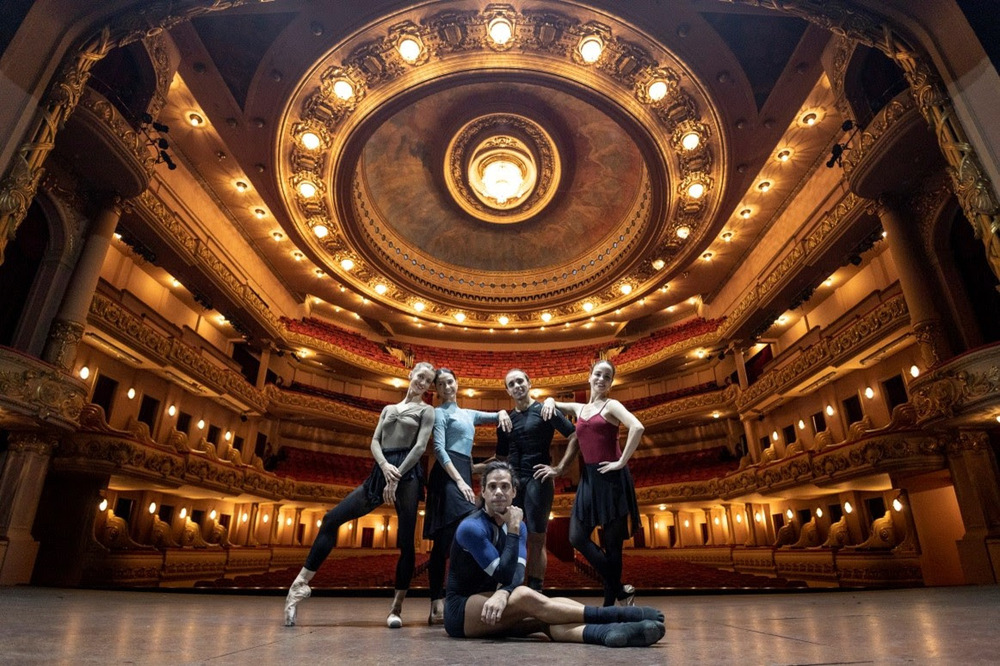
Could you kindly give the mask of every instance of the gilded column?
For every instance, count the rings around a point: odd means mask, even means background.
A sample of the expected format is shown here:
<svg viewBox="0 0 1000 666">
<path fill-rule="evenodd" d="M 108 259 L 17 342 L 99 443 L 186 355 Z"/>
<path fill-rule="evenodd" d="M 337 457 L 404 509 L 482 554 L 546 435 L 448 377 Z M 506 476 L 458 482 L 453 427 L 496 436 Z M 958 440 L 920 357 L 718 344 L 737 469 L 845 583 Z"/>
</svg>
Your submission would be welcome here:
<svg viewBox="0 0 1000 666">
<path fill-rule="evenodd" d="M 672 510 L 671 513 L 673 520 L 675 535 L 675 542 L 670 546 L 676 548 L 683 547 L 682 526 L 679 517 L 679 510 Z"/>
<path fill-rule="evenodd" d="M 705 523 L 707 527 L 707 541 L 704 545 L 715 545 L 715 533 L 711 509 L 703 509 L 705 516 Z"/>
<path fill-rule="evenodd" d="M 292 528 L 292 532 L 291 545 L 303 545 L 299 536 L 299 528 L 301 524 L 302 508 L 298 506 L 295 510 L 294 518 Z"/>
<path fill-rule="evenodd" d="M 907 224 L 894 201 L 889 197 L 885 196 L 880 199 L 877 211 L 887 236 L 889 251 L 899 273 L 901 285 L 910 315 L 912 329 L 918 342 L 924 363 L 928 367 L 934 367 L 954 355 L 941 327 L 941 318 L 934 305 L 936 300 L 927 278 L 927 264 L 920 246 L 920 240 L 913 231 L 913 225 Z"/>
<path fill-rule="evenodd" d="M 39 546 L 31 534 L 55 440 L 43 434 L 22 432 L 12 432 L 9 436 L 9 446 L 0 479 L 0 585 L 29 584 Z"/>
<path fill-rule="evenodd" d="M 990 445 L 988 433 L 981 431 L 960 431 L 947 447 L 948 464 L 966 533 L 957 543 L 961 565 L 967 584 L 993 584 L 1000 581 L 1000 475 L 994 453 Z"/>
<path fill-rule="evenodd" d="M 760 545 L 760 539 L 758 533 L 759 526 L 756 520 L 754 509 L 752 503 L 746 503 L 744 506 L 744 516 L 747 523 L 747 530 L 748 536 L 745 545 L 748 546 L 756 546 Z"/>
<path fill-rule="evenodd" d="M 98 283 L 101 269 L 109 248 L 114 232 L 122 213 L 121 199 L 114 197 L 95 217 L 88 237 L 74 271 L 56 318 L 53 323 L 43 355 L 43 360 L 68 370 L 75 360 L 77 347 L 84 331 L 88 311 Z"/>
<path fill-rule="evenodd" d="M 653 548 L 657 547 L 657 528 L 656 530 L 657 523 L 655 514 L 647 514 L 647 523 L 649 527 L 648 530 L 649 537 L 646 544 L 646 548 Z"/>
<path fill-rule="evenodd" d="M 735 528 L 733 518 L 732 506 L 729 504 L 725 504 L 724 507 L 725 525 L 726 531 L 726 543 L 730 545 L 735 545 Z"/>
<path fill-rule="evenodd" d="M 256 534 L 258 527 L 259 504 L 255 502 L 251 504 L 248 520 L 248 527 L 244 544 L 246 546 L 258 546 L 259 542 L 257 541 Z"/>
<path fill-rule="evenodd" d="M 256 379 L 256 388 L 259 390 L 263 390 L 265 385 L 267 372 L 269 367 L 270 353 L 270 349 L 265 347 L 261 352 L 260 363 Z"/>
</svg>

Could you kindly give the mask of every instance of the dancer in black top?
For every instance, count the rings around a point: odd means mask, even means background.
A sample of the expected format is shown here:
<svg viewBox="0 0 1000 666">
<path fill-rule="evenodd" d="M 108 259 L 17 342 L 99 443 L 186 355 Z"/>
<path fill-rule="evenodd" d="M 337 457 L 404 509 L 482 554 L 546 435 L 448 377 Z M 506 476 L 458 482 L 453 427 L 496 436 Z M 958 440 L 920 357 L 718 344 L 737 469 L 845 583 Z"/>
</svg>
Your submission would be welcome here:
<svg viewBox="0 0 1000 666">
<path fill-rule="evenodd" d="M 524 575 L 524 557 L 526 553 L 526 533 L 521 510 L 511 504 L 517 492 L 516 473 L 506 462 L 494 461 L 487 465 L 483 477 L 484 506 L 463 520 L 458 529 L 453 543 L 445 609 L 445 627 L 448 634 L 456 638 L 491 636 L 524 636 L 541 632 L 554 641 L 598 644 L 613 647 L 648 646 L 660 640 L 665 633 L 662 612 L 650 607 L 602 607 L 586 606 L 567 598 L 551 598 L 520 584 Z"/>
<path fill-rule="evenodd" d="M 535 470 L 551 466 L 551 443 L 556 430 L 571 440 L 566 455 L 556 468 L 561 472 L 572 457 L 574 432 L 574 426 L 558 411 L 548 421 L 541 417 L 541 405 L 530 396 L 531 382 L 526 373 L 519 369 L 511 369 L 505 377 L 506 390 L 515 402 L 515 409 L 509 413 L 512 424 L 510 432 L 498 431 L 497 458 L 509 461 L 517 476 L 521 491 L 514 504 L 523 510 L 528 531 L 527 548 L 527 585 L 541 591 L 546 567 L 545 538 L 554 495 L 554 484 L 550 476 L 535 477 Z"/>
</svg>

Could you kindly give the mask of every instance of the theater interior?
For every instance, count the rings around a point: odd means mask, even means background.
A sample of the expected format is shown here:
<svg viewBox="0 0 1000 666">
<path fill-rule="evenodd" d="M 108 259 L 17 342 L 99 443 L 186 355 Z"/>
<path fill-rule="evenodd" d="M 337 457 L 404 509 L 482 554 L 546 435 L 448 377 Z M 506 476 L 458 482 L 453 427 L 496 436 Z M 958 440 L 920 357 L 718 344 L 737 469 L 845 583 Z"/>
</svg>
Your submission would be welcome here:
<svg viewBox="0 0 1000 666">
<path fill-rule="evenodd" d="M 625 551 L 625 578 L 641 590 L 842 590 L 996 585 L 1000 573 L 1000 76 L 1000 31 L 988 3 L 971 0 L 632 0 L 399 1 L 209 0 L 139 1 L 12 0 L 0 29 L 0 586 L 217 590 L 286 588 L 302 563 L 324 513 L 369 475 L 371 436 L 383 406 L 402 400 L 415 361 L 453 369 L 463 407 L 492 411 L 512 408 L 502 380 L 510 367 L 527 371 L 537 399 L 586 400 L 588 370 L 597 358 L 616 364 L 615 396 L 645 425 L 644 437 L 630 464 L 643 519 Z M 313 583 L 317 589 L 377 591 L 392 587 L 396 515 L 385 506 L 341 528 L 336 549 Z M 568 543 L 568 518 L 580 472 L 575 467 L 558 480 L 549 532 L 547 588 L 579 591 L 599 588 L 600 580 Z M 484 426 L 476 432 L 475 458 L 493 456 L 497 432 Z M 416 588 L 426 587 L 427 541 L 419 541 Z"/>
</svg>

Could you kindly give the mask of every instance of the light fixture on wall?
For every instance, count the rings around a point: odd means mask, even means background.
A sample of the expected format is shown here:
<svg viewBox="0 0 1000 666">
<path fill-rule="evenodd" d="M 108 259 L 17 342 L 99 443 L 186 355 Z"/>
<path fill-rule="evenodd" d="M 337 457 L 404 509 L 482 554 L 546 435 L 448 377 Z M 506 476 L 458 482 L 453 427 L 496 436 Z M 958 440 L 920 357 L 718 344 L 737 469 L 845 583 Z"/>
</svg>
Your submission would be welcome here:
<svg viewBox="0 0 1000 666">
<path fill-rule="evenodd" d="M 248 520 L 248 514 L 247 512 L 243 512 L 241 516 L 241 522 L 246 523 Z"/>
<path fill-rule="evenodd" d="M 177 412 L 175 405 L 171 404 L 168 408 L 167 412 L 170 417 L 172 417 L 176 415 L 176 410 Z"/>
<path fill-rule="evenodd" d="M 212 509 L 209 515 L 210 520 L 215 520 L 217 517 L 217 511 L 214 509 Z"/>
<path fill-rule="evenodd" d="M 741 514 L 737 513 L 735 517 L 735 521 L 739 524 L 743 523 L 742 522 L 742 518 Z"/>
<path fill-rule="evenodd" d="M 800 430 L 804 430 L 805 428 L 805 424 L 804 420 L 800 419 L 798 422 L 798 427 Z"/>
<path fill-rule="evenodd" d="M 90 374 L 90 370 L 88 366 L 84 365 L 80 369 L 78 374 L 81 379 L 85 380 L 89 378 Z"/>
<path fill-rule="evenodd" d="M 129 388 L 127 394 L 128 399 L 131 400 L 135 398 L 136 394 L 136 392 L 134 388 Z"/>
<path fill-rule="evenodd" d="M 107 498 L 102 498 L 98 506 L 99 510 L 99 511 L 103 512 L 106 511 L 109 505 Z"/>
<path fill-rule="evenodd" d="M 186 507 L 182 507 L 179 513 L 179 518 L 182 520 L 186 519 L 188 514 Z"/>
<path fill-rule="evenodd" d="M 843 506 L 844 510 L 845 513 L 849 514 L 853 513 L 853 507 L 850 501 L 845 501 Z"/>
<path fill-rule="evenodd" d="M 920 375 L 920 371 L 917 365 L 911 365 L 909 372 L 911 376 L 911 377 L 916 378 Z"/>
<path fill-rule="evenodd" d="M 873 388 L 869 386 L 864 389 L 864 394 L 867 399 L 872 399 L 875 394 Z"/>
<path fill-rule="evenodd" d="M 755 522 L 759 523 L 762 522 L 762 516 L 760 512 L 756 512 L 754 515 Z"/>
<path fill-rule="evenodd" d="M 897 513 L 902 511 L 904 506 L 902 499 L 902 494 L 896 496 L 892 502 L 892 507 Z"/>
<path fill-rule="evenodd" d="M 830 406 L 829 403 L 826 407 L 825 411 L 828 417 L 829 416 L 833 416 L 835 412 L 834 413 L 834 409 L 831 404 Z"/>
<path fill-rule="evenodd" d="M 148 512 L 151 514 L 155 514 L 157 508 L 157 504 L 154 502 L 150 502 L 150 503 L 148 507 Z"/>
<path fill-rule="evenodd" d="M 322 524 L 322 520 L 320 519 L 319 518 L 316 522 L 316 527 L 319 528 L 320 528 Z"/>
<path fill-rule="evenodd" d="M 267 524 L 269 521 L 269 515 L 265 514 L 264 514 L 261 519 L 264 524 Z"/>
<path fill-rule="evenodd" d="M 815 514 L 817 518 L 822 518 L 824 514 L 822 508 L 817 507 L 816 511 L 815 509 Z"/>
<path fill-rule="evenodd" d="M 789 520 L 792 520 L 794 517 L 794 513 L 791 508 L 786 511 L 786 515 Z"/>
<path fill-rule="evenodd" d="M 684 523 L 684 527 L 686 528 L 690 526 L 690 521 L 686 519 L 685 519 Z"/>
<path fill-rule="evenodd" d="M 290 517 L 289 516 L 286 520 L 286 524 L 287 526 L 291 526 L 292 524 L 292 518 Z"/>
</svg>

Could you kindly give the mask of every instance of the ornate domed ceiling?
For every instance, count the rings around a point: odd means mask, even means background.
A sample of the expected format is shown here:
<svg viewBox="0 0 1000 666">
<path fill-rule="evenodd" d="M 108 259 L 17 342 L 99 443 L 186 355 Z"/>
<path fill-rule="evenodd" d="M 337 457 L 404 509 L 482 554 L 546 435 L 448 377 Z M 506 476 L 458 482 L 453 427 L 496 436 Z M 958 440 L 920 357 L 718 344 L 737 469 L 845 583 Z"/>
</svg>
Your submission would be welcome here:
<svg viewBox="0 0 1000 666">
<path fill-rule="evenodd" d="M 699 314 L 719 295 L 805 177 L 823 163 L 839 124 L 820 59 L 831 33 L 787 14 L 721 1 L 642 2 L 538 0 L 487 5 L 463 0 L 422 3 L 376 0 L 361 5 L 330 0 L 284 0 L 236 8 L 171 29 L 179 66 L 162 120 L 172 126 L 171 146 L 270 271 L 275 288 L 260 285 L 265 302 L 280 290 L 303 307 L 297 316 L 314 315 L 374 336 L 479 344 L 478 332 L 494 331 L 496 344 L 568 344 L 642 334 Z M 187 185 L 177 182 L 177 197 L 184 198 Z"/>
<path fill-rule="evenodd" d="M 365 26 L 315 63 L 288 103 L 281 126 L 278 151 L 285 206 L 315 260 L 344 283 L 387 307 L 424 318 L 475 327 L 536 327 L 593 317 L 660 287 L 676 269 L 687 248 L 696 247 L 718 207 L 726 150 L 705 89 L 669 51 L 613 17 L 580 8 L 572 15 L 492 4 L 485 10 L 446 11 L 437 2 L 402 20 L 398 15 Z"/>
</svg>

